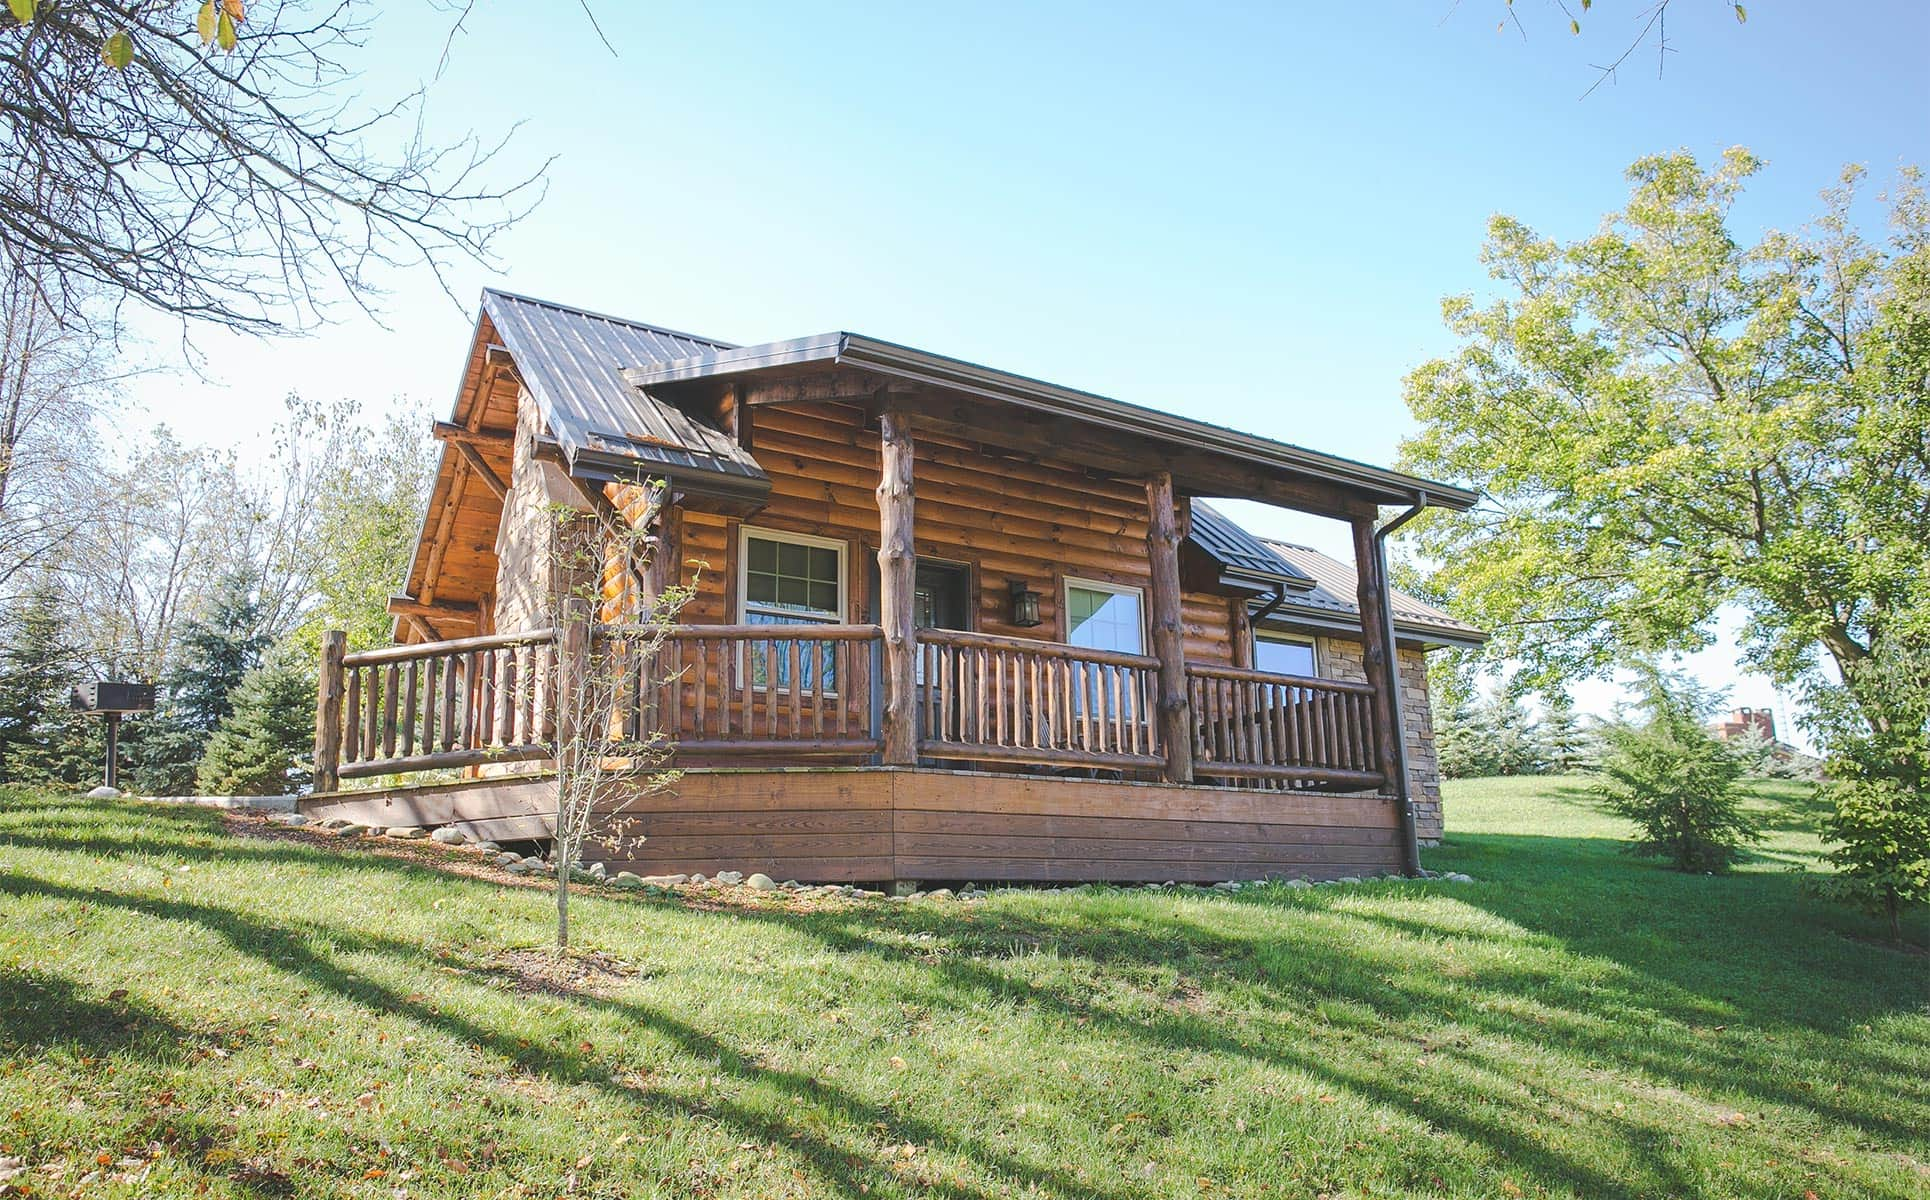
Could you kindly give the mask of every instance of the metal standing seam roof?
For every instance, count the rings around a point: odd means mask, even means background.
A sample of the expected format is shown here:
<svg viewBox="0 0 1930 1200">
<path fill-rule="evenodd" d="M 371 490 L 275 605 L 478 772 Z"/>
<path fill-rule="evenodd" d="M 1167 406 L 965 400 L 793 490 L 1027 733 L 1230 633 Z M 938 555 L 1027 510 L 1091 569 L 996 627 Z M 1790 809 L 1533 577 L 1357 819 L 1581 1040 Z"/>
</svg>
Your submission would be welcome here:
<svg viewBox="0 0 1930 1200">
<path fill-rule="evenodd" d="M 1191 539 L 1230 572 L 1283 583 L 1290 588 L 1312 588 L 1315 582 L 1312 577 L 1283 558 L 1232 520 L 1200 500 L 1192 501 Z"/>
<path fill-rule="evenodd" d="M 550 431 L 575 465 L 585 458 L 637 461 L 645 472 L 658 471 L 683 484 L 712 476 L 715 485 L 731 491 L 768 492 L 769 479 L 750 454 L 723 433 L 624 380 L 625 368 L 680 360 L 730 349 L 730 344 L 487 288 L 481 301 L 501 342 L 513 358 L 522 381 L 537 402 Z"/>
<path fill-rule="evenodd" d="M 1263 538 L 1264 544 L 1315 582 L 1311 589 L 1289 593 L 1275 615 L 1290 622 L 1296 612 L 1312 615 L 1322 613 L 1358 618 L 1358 576 L 1354 567 L 1305 546 Z M 1421 637 L 1462 644 L 1485 642 L 1488 634 L 1409 594 L 1390 588 L 1388 594 L 1397 630 Z"/>
</svg>

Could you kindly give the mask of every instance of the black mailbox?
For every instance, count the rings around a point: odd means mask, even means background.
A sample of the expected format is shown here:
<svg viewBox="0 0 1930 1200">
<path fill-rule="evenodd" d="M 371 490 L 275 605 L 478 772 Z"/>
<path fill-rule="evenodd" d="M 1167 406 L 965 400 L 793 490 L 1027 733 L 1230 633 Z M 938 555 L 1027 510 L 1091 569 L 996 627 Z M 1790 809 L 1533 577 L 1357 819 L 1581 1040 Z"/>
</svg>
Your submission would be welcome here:
<svg viewBox="0 0 1930 1200">
<path fill-rule="evenodd" d="M 104 713 L 145 712 L 154 710 L 156 701 L 156 689 L 154 684 L 116 681 L 94 681 L 78 685 L 73 689 L 71 699 L 73 707 L 80 711 Z"/>
</svg>

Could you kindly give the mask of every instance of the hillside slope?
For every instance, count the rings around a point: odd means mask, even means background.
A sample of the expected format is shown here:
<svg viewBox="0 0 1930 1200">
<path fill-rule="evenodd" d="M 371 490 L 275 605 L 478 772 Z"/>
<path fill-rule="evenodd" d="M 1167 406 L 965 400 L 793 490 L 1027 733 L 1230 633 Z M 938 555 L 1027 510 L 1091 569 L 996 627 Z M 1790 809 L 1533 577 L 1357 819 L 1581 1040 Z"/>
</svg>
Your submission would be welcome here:
<svg viewBox="0 0 1930 1200">
<path fill-rule="evenodd" d="M 1452 785 L 1449 846 L 1426 853 L 1430 868 L 1471 872 L 1474 884 L 1389 882 L 1305 890 L 1000 892 L 984 903 L 837 901 L 735 891 L 677 898 L 598 894 L 573 905 L 580 946 L 601 953 L 569 980 L 542 971 L 549 898 L 537 885 L 438 869 L 431 849 L 307 843 L 216 812 L 0 794 L 0 1194 L 117 1196 L 1072 1196 L 1105 1198 L 1243 1195 L 1922 1197 L 1930 1183 L 1930 960 L 1873 944 L 1875 924 L 1801 895 L 1799 870 L 1816 869 L 1815 814 L 1793 786 L 1757 789 L 1774 832 L 1760 859 L 1732 878 L 1680 877 L 1617 851 L 1619 824 L 1596 813 L 1571 780 L 1511 780 Z"/>
</svg>

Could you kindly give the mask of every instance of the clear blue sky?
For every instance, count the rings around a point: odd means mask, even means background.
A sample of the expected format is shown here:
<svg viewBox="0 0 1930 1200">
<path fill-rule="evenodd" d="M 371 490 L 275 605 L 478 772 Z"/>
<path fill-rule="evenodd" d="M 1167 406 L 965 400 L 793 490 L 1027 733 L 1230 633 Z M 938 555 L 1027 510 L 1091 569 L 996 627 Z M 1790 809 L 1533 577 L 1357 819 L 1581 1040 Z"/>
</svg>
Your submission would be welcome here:
<svg viewBox="0 0 1930 1200">
<path fill-rule="evenodd" d="M 591 1 L 618 54 L 604 50 L 573 5 L 481 5 L 432 91 L 432 129 L 491 132 L 521 120 L 511 163 L 556 155 L 547 202 L 500 244 L 500 269 L 459 269 L 453 283 L 466 306 L 484 283 L 742 342 L 852 329 L 1370 461 L 1388 462 L 1410 423 L 1399 396 L 1404 372 L 1451 347 L 1437 316 L 1442 295 L 1487 287 L 1476 257 L 1487 217 L 1502 210 L 1561 237 L 1583 234 L 1624 197 L 1621 169 L 1642 154 L 1685 146 L 1706 158 L 1743 143 L 1769 160 L 1741 209 L 1745 231 L 1803 223 L 1844 162 L 1865 162 L 1880 183 L 1902 162 L 1930 162 L 1930 15 L 1920 3 L 1754 3 L 1743 25 L 1717 0 L 1676 0 L 1668 25 L 1675 52 L 1658 80 L 1652 43 L 1629 60 L 1616 84 L 1580 99 L 1594 73 L 1635 35 L 1634 1 L 1603 0 L 1577 39 L 1552 0 L 1518 0 L 1527 40 L 1504 21 L 1502 0 L 1322 5 L 633 5 Z M 420 272 L 387 279 L 386 331 L 352 313 L 292 345 L 201 334 L 213 381 L 175 375 L 138 386 L 138 419 L 166 421 L 197 440 L 246 443 L 275 418 L 284 391 L 449 405 L 470 320 Z M 393 5 L 377 19 L 365 92 L 389 96 L 435 70 L 447 15 Z M 1336 545 L 1325 529 L 1243 508 L 1261 530 Z"/>
</svg>

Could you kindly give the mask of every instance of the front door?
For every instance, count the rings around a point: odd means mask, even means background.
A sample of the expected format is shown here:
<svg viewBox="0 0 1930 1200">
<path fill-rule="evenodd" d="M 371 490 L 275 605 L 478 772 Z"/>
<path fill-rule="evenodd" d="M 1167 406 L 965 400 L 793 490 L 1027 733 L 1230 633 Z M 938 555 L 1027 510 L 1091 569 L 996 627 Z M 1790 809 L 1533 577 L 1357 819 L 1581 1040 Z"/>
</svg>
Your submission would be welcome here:
<svg viewBox="0 0 1930 1200">
<path fill-rule="evenodd" d="M 920 560 L 915 567 L 913 605 L 914 626 L 919 629 L 932 628 L 966 630 L 970 629 L 970 569 L 962 564 Z M 879 582 L 875 555 L 866 555 L 870 562 L 870 602 L 867 606 L 869 619 L 875 622 L 878 618 L 877 605 Z M 871 694 L 872 728 L 882 728 L 882 688 L 874 687 Z M 882 645 L 873 643 L 871 679 L 882 679 Z M 924 655 L 920 653 L 914 656 L 917 683 L 924 686 Z"/>
</svg>

